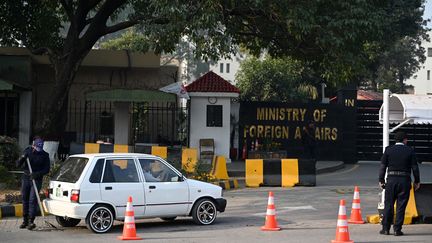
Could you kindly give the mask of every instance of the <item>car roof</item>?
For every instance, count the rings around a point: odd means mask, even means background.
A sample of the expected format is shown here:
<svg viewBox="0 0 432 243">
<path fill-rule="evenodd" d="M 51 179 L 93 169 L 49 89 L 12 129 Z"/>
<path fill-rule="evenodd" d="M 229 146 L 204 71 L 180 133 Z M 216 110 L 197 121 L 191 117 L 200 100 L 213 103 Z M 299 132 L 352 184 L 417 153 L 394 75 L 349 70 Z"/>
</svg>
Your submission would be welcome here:
<svg viewBox="0 0 432 243">
<path fill-rule="evenodd" d="M 161 158 L 159 157 L 154 155 L 139 153 L 90 153 L 88 154 L 76 154 L 69 156 L 72 157 L 82 157 L 91 159 L 97 157 L 138 157 L 157 158 Z"/>
</svg>

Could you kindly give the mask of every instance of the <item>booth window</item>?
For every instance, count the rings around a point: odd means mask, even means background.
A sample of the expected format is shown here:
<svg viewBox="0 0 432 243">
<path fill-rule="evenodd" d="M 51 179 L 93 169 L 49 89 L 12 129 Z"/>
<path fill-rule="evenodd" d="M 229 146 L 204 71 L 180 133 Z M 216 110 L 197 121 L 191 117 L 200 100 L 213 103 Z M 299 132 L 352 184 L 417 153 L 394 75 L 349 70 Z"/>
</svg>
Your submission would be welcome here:
<svg viewBox="0 0 432 243">
<path fill-rule="evenodd" d="M 207 127 L 222 127 L 222 105 L 207 105 Z"/>
</svg>

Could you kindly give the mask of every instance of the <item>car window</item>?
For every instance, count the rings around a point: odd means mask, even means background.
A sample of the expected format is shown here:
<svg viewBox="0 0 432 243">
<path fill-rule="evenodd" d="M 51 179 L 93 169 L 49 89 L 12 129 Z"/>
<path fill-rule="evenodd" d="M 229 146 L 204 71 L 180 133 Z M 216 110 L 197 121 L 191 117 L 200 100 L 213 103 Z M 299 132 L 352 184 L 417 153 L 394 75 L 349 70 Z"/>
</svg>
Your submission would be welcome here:
<svg viewBox="0 0 432 243">
<path fill-rule="evenodd" d="M 94 167 L 91 175 L 89 179 L 90 182 L 93 183 L 100 183 L 102 175 L 103 167 L 104 163 L 104 159 L 99 159 L 96 163 L 95 167 Z"/>
<path fill-rule="evenodd" d="M 146 182 L 176 182 L 180 181 L 180 178 L 177 173 L 176 173 L 162 162 L 158 160 L 152 159 L 139 159 L 140 164 L 143 171 Z"/>
<path fill-rule="evenodd" d="M 103 182 L 139 182 L 139 180 L 135 164 L 133 159 L 107 159 L 105 165 L 105 170 L 103 180 Z"/>
<path fill-rule="evenodd" d="M 70 183 L 74 183 L 80 178 L 81 174 L 85 167 L 88 161 L 88 158 L 74 157 L 69 157 L 67 160 L 62 163 L 60 168 L 51 178 L 51 180 L 56 181 L 66 182 Z"/>
</svg>

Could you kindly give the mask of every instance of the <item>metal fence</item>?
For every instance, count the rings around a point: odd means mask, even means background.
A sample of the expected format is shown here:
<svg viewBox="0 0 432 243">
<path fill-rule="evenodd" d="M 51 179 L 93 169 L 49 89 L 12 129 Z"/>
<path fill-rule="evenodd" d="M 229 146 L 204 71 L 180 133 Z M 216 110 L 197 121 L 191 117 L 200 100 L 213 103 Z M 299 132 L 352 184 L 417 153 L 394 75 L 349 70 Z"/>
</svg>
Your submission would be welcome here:
<svg viewBox="0 0 432 243">
<path fill-rule="evenodd" d="M 186 107 L 180 107 L 174 102 L 144 102 L 140 103 L 131 103 L 129 107 L 130 120 L 129 123 L 130 144 L 141 143 L 146 143 L 172 145 L 180 144 L 187 145 L 188 133 L 188 111 Z M 67 146 L 72 142 L 80 143 L 89 142 L 95 142 L 96 140 L 113 141 L 114 137 L 114 102 L 106 101 L 92 101 L 70 100 L 67 113 L 68 119 L 66 130 L 63 136 L 62 142 Z M 34 122 L 38 117 L 42 115 L 44 104 L 38 103 L 34 112 Z"/>
</svg>

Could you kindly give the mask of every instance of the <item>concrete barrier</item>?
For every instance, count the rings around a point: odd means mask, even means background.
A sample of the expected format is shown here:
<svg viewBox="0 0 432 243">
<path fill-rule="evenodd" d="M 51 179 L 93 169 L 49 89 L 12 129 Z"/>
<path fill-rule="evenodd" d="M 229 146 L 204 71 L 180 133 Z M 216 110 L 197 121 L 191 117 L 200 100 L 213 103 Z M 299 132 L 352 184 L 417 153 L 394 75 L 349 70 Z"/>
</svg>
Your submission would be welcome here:
<svg viewBox="0 0 432 243">
<path fill-rule="evenodd" d="M 168 150 L 166 146 L 152 146 L 151 149 L 151 154 L 157 156 L 158 156 L 164 159 L 167 159 L 168 152 L 167 152 Z"/>
<path fill-rule="evenodd" d="M 298 159 L 250 159 L 246 160 L 245 176 L 246 186 L 250 187 L 269 186 L 281 186 L 285 187 L 300 186 L 315 186 L 316 182 L 316 168 L 315 170 L 316 160 Z"/>
<path fill-rule="evenodd" d="M 213 158 L 212 165 L 212 169 L 210 173 L 217 179 L 225 180 L 229 179 L 228 173 L 227 171 L 226 160 L 224 156 L 214 156 Z"/>
<path fill-rule="evenodd" d="M 432 222 L 432 183 L 422 183 L 419 189 L 420 190 L 418 190 L 414 192 L 416 207 L 418 214 L 418 222 L 431 224 Z"/>
<path fill-rule="evenodd" d="M 196 148 L 186 148 L 182 150 L 182 167 L 185 171 L 193 173 L 196 165 L 198 161 L 198 153 Z"/>
<path fill-rule="evenodd" d="M 128 145 L 116 144 L 107 144 L 89 143 L 85 143 L 84 146 L 84 153 L 88 154 L 91 153 L 128 153 L 129 151 L 129 147 Z"/>
<path fill-rule="evenodd" d="M 6 205 L 0 206 L 0 219 L 6 217 L 22 217 L 23 215 L 23 205 L 21 204 L 14 204 L 12 205 Z"/>
<path fill-rule="evenodd" d="M 415 191 L 414 192 L 413 187 L 411 187 L 409 200 L 408 201 L 407 207 L 405 211 L 404 220 L 403 224 L 406 225 L 414 223 L 421 223 L 432 224 L 432 183 L 422 183 L 419 190 Z M 379 214 L 373 215 L 367 215 L 367 222 L 376 224 L 380 223 L 381 219 Z"/>
<path fill-rule="evenodd" d="M 232 189 L 239 188 L 238 182 L 237 179 L 230 179 L 226 180 L 220 180 L 212 183 L 219 186 L 223 188 L 221 189 L 227 190 Z"/>
<path fill-rule="evenodd" d="M 226 158 L 223 156 L 214 156 L 213 159 L 212 164 L 212 168 L 210 172 L 210 174 L 218 180 L 213 183 L 220 186 L 224 189 L 230 189 L 239 188 L 237 179 L 233 179 L 229 178 L 227 170 L 226 162 Z"/>
</svg>

